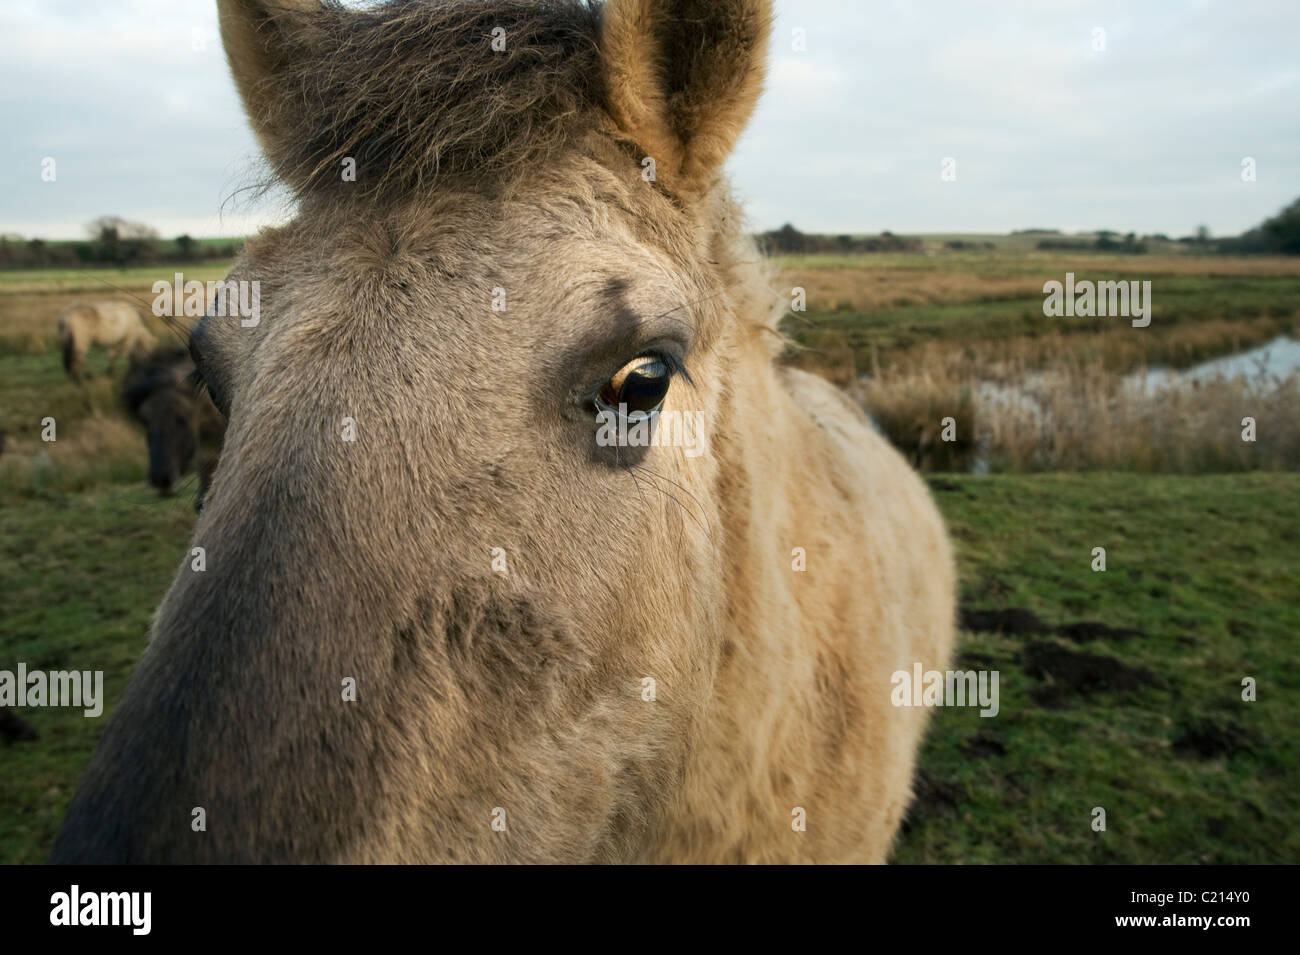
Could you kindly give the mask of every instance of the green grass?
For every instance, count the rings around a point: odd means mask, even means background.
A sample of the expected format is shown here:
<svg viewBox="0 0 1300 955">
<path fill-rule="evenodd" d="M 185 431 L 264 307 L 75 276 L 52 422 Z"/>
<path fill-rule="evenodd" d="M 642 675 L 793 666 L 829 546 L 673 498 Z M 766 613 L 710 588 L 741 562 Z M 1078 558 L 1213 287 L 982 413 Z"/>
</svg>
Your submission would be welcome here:
<svg viewBox="0 0 1300 955">
<path fill-rule="evenodd" d="M 0 863 L 41 863 L 47 856 L 62 815 L 105 722 L 111 703 L 117 700 L 145 645 L 150 616 L 183 558 L 194 515 L 190 503 L 179 498 L 161 500 L 141 483 L 102 491 L 0 508 L 0 576 L 4 581 L 5 612 L 0 619 L 0 668 L 13 670 L 19 660 L 33 669 L 103 670 L 106 708 L 101 718 L 86 718 L 79 709 L 36 708 L 20 711 L 40 735 L 38 740 L 0 746 Z"/>
<path fill-rule="evenodd" d="M 1226 476 L 1039 475 L 944 478 L 937 495 L 958 546 L 963 604 L 978 608 L 1024 607 L 1052 625 L 1090 620 L 1139 631 L 1141 636 L 1076 644 L 1054 637 L 964 633 L 958 667 L 1000 671 L 1001 710 L 996 718 L 981 718 L 975 709 L 939 709 L 920 761 L 942 794 L 920 803 L 893 860 L 907 863 L 1224 863 L 1293 862 L 1300 857 L 1300 721 L 1294 705 L 1300 682 L 1292 663 L 1300 653 L 1300 605 L 1297 601 L 1297 569 L 1300 565 L 1300 474 L 1261 474 Z M 1021 655 L 1029 641 L 1048 641 L 1149 671 L 1159 683 L 1127 691 L 1067 692 L 1059 708 L 1039 704 L 1030 695 L 1045 683 L 1026 674 Z M 1201 756 L 1175 751 L 1172 744 L 1200 722 L 1242 740 L 1239 751 Z M 1106 547 L 1107 570 L 1092 572 L 1092 547 Z M 1257 702 L 1242 702 L 1241 679 L 1257 680 Z M 1092 809 L 1105 808 L 1107 831 L 1092 831 Z"/>
<path fill-rule="evenodd" d="M 78 385 L 64 375 L 59 354 L 48 352 L 37 354 L 0 354 L 0 431 L 4 431 L 9 452 L 0 458 L 0 506 L 22 506 L 31 499 L 61 500 L 68 493 L 143 481 L 145 472 L 145 440 L 143 431 L 123 422 L 120 393 L 120 368 L 115 378 L 105 374 L 106 356 L 94 350 L 86 362 L 95 375 Z M 44 419 L 54 418 L 56 441 L 43 443 Z"/>
<path fill-rule="evenodd" d="M 1090 475 L 948 477 L 938 495 L 958 548 L 964 602 L 980 608 L 1026 607 L 1050 623 L 1093 620 L 1141 631 L 1140 638 L 1064 645 L 1147 669 L 1163 684 L 1131 691 L 1069 694 L 1060 709 L 1040 706 L 1029 695 L 1042 681 L 1027 676 L 1018 660 L 1028 638 L 963 633 L 961 666 L 1000 671 L 1000 715 L 985 720 L 973 709 L 939 709 L 922 756 L 922 769 L 945 789 L 945 798 L 920 802 L 893 858 L 899 862 L 1169 863 L 1292 861 L 1300 856 L 1300 722 L 1293 704 L 1300 682 L 1291 665 L 1300 651 L 1295 571 L 1300 559 L 1300 475 L 1253 474 L 1213 477 Z M 6 582 L 6 613 L 0 624 L 1 667 L 104 669 L 106 699 L 116 701 L 143 648 L 149 617 L 183 557 L 193 515 L 183 500 L 159 501 L 142 486 L 125 486 L 0 509 L 0 574 Z M 41 738 L 0 749 L 0 862 L 38 862 L 46 856 L 65 807 L 109 713 L 96 720 L 62 708 L 24 711 Z M 1199 719 L 1241 728 L 1251 748 L 1210 759 L 1175 753 L 1170 744 Z M 972 757 L 961 750 L 976 735 L 999 742 L 1005 753 Z M 1241 677 L 1258 680 L 1258 703 L 1240 701 Z M 1094 546 L 1107 548 L 1107 572 L 1089 569 Z M 1091 831 L 1092 807 L 1106 808 L 1107 832 Z"/>
<path fill-rule="evenodd" d="M 1176 248 L 1162 249 L 1156 254 L 1133 255 L 1091 250 L 1038 250 L 1021 237 L 957 236 L 917 236 L 932 245 L 950 237 L 975 241 L 993 240 L 997 248 L 954 250 L 931 248 L 921 251 L 866 253 L 775 254 L 767 257 L 776 268 L 835 268 L 859 271 L 882 271 L 904 269 L 925 273 L 967 272 L 985 274 L 1040 275 L 1047 266 L 1054 271 L 1059 264 L 1067 262 L 1078 278 L 1087 278 L 1090 271 L 1105 270 L 1107 279 L 1112 274 L 1151 276 L 1162 271 L 1172 260 L 1181 263 L 1180 271 L 1191 268 L 1198 274 L 1209 276 L 1238 274 L 1242 257 L 1202 255 Z"/>
<path fill-rule="evenodd" d="M 92 349 L 86 359 L 87 379 L 79 385 L 63 373 L 61 354 L 54 351 L 32 354 L 0 354 L 0 378 L 3 382 L 3 402 L 0 406 L 0 427 L 13 437 L 38 437 L 42 417 L 53 416 L 57 421 L 71 423 L 96 412 L 105 413 L 115 411 L 118 403 L 118 380 L 106 375 L 107 357 L 100 349 Z M 117 371 L 119 376 L 127 360 L 121 359 Z"/>
<path fill-rule="evenodd" d="M 1052 332 L 1086 333 L 1128 331 L 1128 319 L 1109 317 L 1048 318 L 1043 315 L 1043 294 L 1023 295 L 1009 294 L 951 303 L 901 305 L 865 310 L 852 308 L 818 309 L 787 317 L 784 328 L 797 344 L 815 352 L 848 347 L 859 369 L 871 368 L 873 350 L 877 356 L 935 341 L 958 345 L 974 341 L 1003 341 L 1018 337 L 1033 337 Z M 1202 276 L 1160 275 L 1153 280 L 1150 327 L 1139 331 L 1149 343 L 1148 356 L 1159 362 L 1183 367 L 1225 353 L 1223 348 L 1204 350 L 1161 347 L 1171 331 L 1208 321 L 1254 322 L 1253 333 L 1259 339 L 1296 332 L 1296 302 L 1300 301 L 1300 276 Z M 1108 270 L 1091 273 L 1080 269 L 1076 278 L 1112 278 L 1116 273 Z"/>
<path fill-rule="evenodd" d="M 231 266 L 230 261 L 224 259 L 198 264 L 163 264 L 141 267 L 115 268 L 110 267 L 27 269 L 0 270 L 0 292 L 93 292 L 102 293 L 115 287 L 131 290 L 148 289 L 158 280 L 172 282 L 175 272 L 181 272 L 186 280 L 213 281 L 224 278 Z"/>
</svg>

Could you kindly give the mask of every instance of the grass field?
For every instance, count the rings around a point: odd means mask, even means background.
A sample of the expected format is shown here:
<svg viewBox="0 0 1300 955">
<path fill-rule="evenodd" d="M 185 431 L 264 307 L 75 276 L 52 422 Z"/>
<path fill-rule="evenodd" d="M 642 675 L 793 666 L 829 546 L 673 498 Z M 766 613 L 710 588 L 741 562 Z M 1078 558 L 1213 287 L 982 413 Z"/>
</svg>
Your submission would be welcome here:
<svg viewBox="0 0 1300 955">
<path fill-rule="evenodd" d="M 1000 673 L 1000 714 L 984 720 L 975 709 L 939 709 L 923 753 L 915 803 L 894 858 L 900 862 L 1280 862 L 1300 860 L 1300 721 L 1292 705 L 1300 681 L 1291 665 L 1300 648 L 1300 478 L 1286 449 L 1289 391 L 1259 414 L 1271 427 L 1252 458 L 1188 455 L 1178 467 L 1137 456 L 1151 441 L 1146 422 L 1106 403 L 1082 417 L 1095 431 L 1137 430 L 1107 469 L 1073 473 L 929 474 L 958 551 L 963 617 L 960 664 Z M 925 419 L 953 405 L 978 372 L 1010 382 L 1022 374 L 1061 375 L 1062 390 L 1087 383 L 1098 400 L 1117 376 L 1147 364 L 1184 365 L 1294 331 L 1300 261 L 1190 256 L 1063 256 L 1001 246 L 993 251 L 780 260 L 779 284 L 807 288 L 810 310 L 792 317 L 787 330 L 804 346 L 794 359 L 856 388 L 860 371 L 873 372 L 866 402 L 928 402 Z M 53 324 L 65 304 L 109 282 L 143 298 L 157 274 L 0 276 L 0 429 L 7 433 L 0 469 L 0 667 L 103 669 L 108 715 L 143 648 L 150 615 L 183 557 L 194 514 L 186 497 L 161 501 L 144 487 L 144 437 L 117 412 L 116 382 L 101 374 L 80 387 L 65 380 L 54 344 Z M 58 708 L 23 711 L 39 738 L 0 744 L 0 862 L 38 862 L 45 858 L 62 814 L 105 721 Z M 1154 318 L 1145 335 L 1112 320 L 1055 327 L 1041 314 L 1042 282 L 1069 270 L 1084 278 L 1139 277 L 1153 280 Z M 1239 414 L 1230 394 L 1206 388 L 1164 414 L 1197 424 Z M 58 420 L 58 442 L 40 441 L 40 418 Z M 1106 548 L 1107 571 L 1091 570 L 1093 547 Z M 1245 676 L 1257 681 L 1257 702 L 1241 700 Z M 1106 809 L 1107 830 L 1093 831 L 1093 807 Z"/>
<path fill-rule="evenodd" d="M 990 251 L 777 258 L 774 286 L 784 296 L 803 289 L 808 310 L 790 314 L 782 327 L 798 346 L 792 361 L 850 389 L 890 438 L 919 466 L 943 470 L 971 468 L 979 460 L 992 471 L 1121 470 L 1182 473 L 1300 467 L 1300 376 L 1266 390 L 1244 381 L 1218 381 L 1196 396 L 1178 390 L 1156 395 L 1132 386 L 1131 377 L 1153 368 L 1183 369 L 1297 334 L 1300 293 L 1300 258 L 1104 254 Z M 1150 281 L 1150 326 L 1136 329 L 1126 317 L 1046 317 L 1043 308 L 1045 281 L 1063 282 L 1067 273 L 1092 281 Z M 1247 444 L 1239 438 L 1245 416 L 1269 422 L 1269 440 Z M 959 441 L 945 447 L 936 442 L 942 419 L 948 415 L 955 419 Z"/>
<path fill-rule="evenodd" d="M 940 709 L 922 755 L 918 802 L 894 860 L 917 863 L 1279 863 L 1300 860 L 1299 719 L 1292 704 L 1300 684 L 1292 664 L 1299 651 L 1300 475 L 1266 473 L 1233 476 L 1025 475 L 943 478 L 936 493 L 958 549 L 963 606 L 969 611 L 1000 612 L 1005 620 L 981 620 L 963 630 L 959 668 L 1000 670 L 1001 710 L 996 718 L 981 718 L 975 709 Z M 1091 570 L 1092 547 L 1106 547 L 1107 571 Z M 1257 702 L 1242 702 L 1244 677 L 1257 680 Z M 1106 810 L 1106 832 L 1091 829 L 1093 807 Z M 1043 626 L 1028 625 L 1013 609 L 1028 610 Z"/>
<path fill-rule="evenodd" d="M 960 558 L 963 604 L 976 609 L 1026 608 L 1050 625 L 1095 621 L 1135 635 L 1078 642 L 1057 636 L 963 631 L 961 666 L 1000 671 L 1001 713 L 987 720 L 972 709 L 940 709 L 923 754 L 919 798 L 894 859 L 901 862 L 1282 862 L 1300 859 L 1300 719 L 1293 704 L 1300 682 L 1292 664 L 1300 652 L 1300 609 L 1296 601 L 1296 569 L 1300 561 L 1300 474 L 1256 474 L 1231 476 L 1005 475 L 943 479 L 936 496 L 952 528 Z M 115 701 L 143 647 L 150 615 L 182 560 L 193 516 L 186 502 L 158 500 L 137 484 L 122 484 L 23 507 L 0 507 L 0 566 L 8 608 L 0 625 L 5 667 L 103 669 L 107 700 Z M 104 721 L 59 708 L 25 711 L 41 738 L 0 749 L 0 862 L 41 862 Z M 1026 673 L 1046 645 L 1057 652 L 1055 683 Z M 1258 702 L 1241 702 L 1241 678 L 1257 679 Z M 1089 569 L 1094 545 L 1107 548 L 1107 572 Z M 1092 808 L 1107 810 L 1107 832 L 1091 831 Z"/>
<path fill-rule="evenodd" d="M 224 276 L 229 269 L 231 263 L 224 261 L 185 265 L 114 268 L 76 268 L 0 270 L 0 290 L 7 294 L 17 292 L 34 292 L 43 294 L 76 292 L 92 293 L 110 298 L 123 289 L 144 295 L 156 280 L 171 282 L 175 272 L 183 272 L 186 278 L 202 281 L 215 280 Z"/>
<path fill-rule="evenodd" d="M 1021 353 L 1042 364 L 1056 355 L 1079 352 L 1103 359 L 1112 371 L 1125 372 L 1146 363 L 1181 367 L 1295 330 L 1300 312 L 1300 259 L 1259 257 L 1141 256 L 1032 252 L 1024 254 L 961 252 L 957 253 L 775 257 L 781 293 L 798 287 L 806 289 L 808 310 L 788 317 L 786 330 L 806 351 L 805 361 L 837 372 L 870 370 L 875 364 L 906 365 L 916 352 L 932 357 L 926 346 L 940 344 L 984 360 Z M 1043 313 L 1044 281 L 1063 281 L 1069 271 L 1079 280 L 1150 280 L 1153 314 L 1149 328 L 1135 329 L 1126 320 L 1110 317 L 1046 318 Z"/>
</svg>

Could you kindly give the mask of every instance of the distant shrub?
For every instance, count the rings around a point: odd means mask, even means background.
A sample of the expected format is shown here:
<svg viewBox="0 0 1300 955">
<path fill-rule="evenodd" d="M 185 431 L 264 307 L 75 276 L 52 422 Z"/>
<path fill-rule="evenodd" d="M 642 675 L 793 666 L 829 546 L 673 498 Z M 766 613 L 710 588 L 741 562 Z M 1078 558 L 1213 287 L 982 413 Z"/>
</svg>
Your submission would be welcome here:
<svg viewBox="0 0 1300 955">
<path fill-rule="evenodd" d="M 37 238 L 27 239 L 12 233 L 0 234 L 0 269 L 74 268 L 81 266 L 109 266 L 116 267 L 195 262 L 216 259 L 231 259 L 238 255 L 243 241 L 205 242 L 185 234 L 167 242 L 160 239 L 154 229 L 141 223 L 132 223 L 115 216 L 103 216 L 88 225 L 89 239 L 84 241 L 49 241 Z"/>
<path fill-rule="evenodd" d="M 124 267 L 131 265 L 148 265 L 158 263 L 161 258 L 160 242 L 156 230 L 142 223 L 129 222 L 117 216 L 102 216 L 88 224 L 87 229 L 90 235 L 94 261 Z"/>
<path fill-rule="evenodd" d="M 1300 254 L 1300 199 L 1297 199 L 1275 216 L 1253 229 L 1236 238 L 1221 239 L 1215 244 L 1218 252 L 1228 254 L 1276 254 L 1293 255 Z"/>
<path fill-rule="evenodd" d="M 1143 254 L 1147 252 L 1147 247 L 1135 234 L 1131 232 L 1122 238 L 1118 238 L 1116 233 L 1107 230 L 1103 230 L 1098 233 L 1093 249 L 1100 251 L 1123 254 Z"/>
<path fill-rule="evenodd" d="M 1238 379 L 1219 378 L 1196 382 L 1173 380 L 1166 385 L 1146 389 L 1096 363 L 1061 363 L 1041 372 L 1005 382 L 989 381 L 978 368 L 933 362 L 923 369 L 888 368 L 851 383 L 848 390 L 863 404 L 882 433 L 920 469 L 930 471 L 988 470 L 1003 472 L 1119 470 L 1149 473 L 1218 473 L 1255 470 L 1293 470 L 1300 466 L 1300 375 L 1268 387 Z M 1268 442 L 1243 442 L 1238 422 L 1248 416 L 1271 422 L 1274 429 Z M 941 431 L 944 417 L 952 417 L 956 433 L 945 441 Z"/>
<path fill-rule="evenodd" d="M 1038 250 L 1058 251 L 1075 251 L 1086 250 L 1093 247 L 1092 243 L 1078 239 L 1058 238 L 1060 239 L 1042 239 L 1035 245 Z"/>
<path fill-rule="evenodd" d="M 756 238 L 761 248 L 769 254 L 843 254 L 893 252 L 916 252 L 922 250 L 923 244 L 918 238 L 899 236 L 887 231 L 873 237 L 856 237 L 842 234 L 835 236 L 803 233 L 789 223 L 779 229 L 760 234 Z"/>
</svg>

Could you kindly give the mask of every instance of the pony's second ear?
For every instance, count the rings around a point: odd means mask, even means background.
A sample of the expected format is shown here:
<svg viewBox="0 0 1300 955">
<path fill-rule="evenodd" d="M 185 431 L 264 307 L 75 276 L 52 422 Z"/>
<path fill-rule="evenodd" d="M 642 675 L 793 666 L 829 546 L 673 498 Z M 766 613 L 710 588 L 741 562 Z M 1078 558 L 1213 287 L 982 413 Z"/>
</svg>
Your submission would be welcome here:
<svg viewBox="0 0 1300 955">
<path fill-rule="evenodd" d="M 285 73 L 295 58 L 304 55 L 302 37 L 309 20 L 308 14 L 322 10 L 321 0 L 217 0 L 221 36 L 233 77 L 253 129 L 264 151 L 273 162 L 278 162 L 284 151 L 276 136 L 278 130 L 291 127 L 279 113 L 287 104 L 281 87 L 287 82 Z"/>
<path fill-rule="evenodd" d="M 767 44 L 771 23 L 771 0 L 608 0 L 603 11 L 601 42 L 605 87 L 605 107 L 622 130 L 642 147 L 655 162 L 656 175 L 670 189 L 688 194 L 705 189 L 744 129 L 762 88 Z"/>
</svg>

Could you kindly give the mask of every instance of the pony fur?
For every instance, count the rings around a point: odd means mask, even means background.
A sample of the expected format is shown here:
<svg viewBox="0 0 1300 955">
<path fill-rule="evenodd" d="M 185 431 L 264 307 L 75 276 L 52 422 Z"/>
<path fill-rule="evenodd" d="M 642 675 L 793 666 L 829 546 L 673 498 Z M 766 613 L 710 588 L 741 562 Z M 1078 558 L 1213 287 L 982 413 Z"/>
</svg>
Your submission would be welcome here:
<svg viewBox="0 0 1300 955">
<path fill-rule="evenodd" d="M 679 189 L 700 191 L 733 148 L 761 93 L 771 16 L 770 3 L 761 0 L 630 0 L 608 6 L 603 24 L 601 49 L 606 81 L 606 107 L 620 125 L 656 159 L 658 169 Z"/>
<path fill-rule="evenodd" d="M 260 0 L 223 0 L 219 5 L 221 29 L 231 67 L 264 150 L 281 177 L 301 193 L 329 193 L 339 198 L 361 195 L 368 201 L 426 191 L 448 180 L 506 178 L 521 175 L 555 151 L 598 103 L 598 7 L 584 2 L 487 2 L 468 0 L 434 3 L 404 0 L 370 11 L 350 10 L 337 3 L 265 3 Z M 342 180 L 343 159 L 356 160 L 356 182 Z M 493 29 L 505 30 L 505 50 L 492 51 Z"/>
<path fill-rule="evenodd" d="M 56 841 L 56 862 L 884 862 L 905 809 L 927 710 L 891 705 L 893 672 L 946 668 L 952 644 L 954 572 L 945 529 L 924 484 L 840 391 L 778 363 L 780 307 L 719 171 L 760 85 L 767 3 L 613 0 L 601 11 L 565 2 L 402 3 L 363 12 L 291 9 L 262 0 L 220 0 L 222 31 L 237 83 L 269 157 L 302 199 L 296 220 L 250 239 L 229 280 L 261 282 L 261 322 L 206 316 L 191 336 L 191 353 L 229 423 L 222 455 L 191 543 L 207 552 L 205 571 L 183 564 L 155 616 L 148 648 L 113 714 Z M 631 361 L 650 353 L 678 366 L 660 414 L 698 413 L 708 441 L 693 457 L 678 447 L 601 447 L 591 397 Z M 358 182 L 333 182 L 339 158 L 360 155 Z M 665 179 L 642 179 L 644 148 L 656 149 Z M 506 26 L 507 54 L 489 48 L 493 25 Z"/>
</svg>

